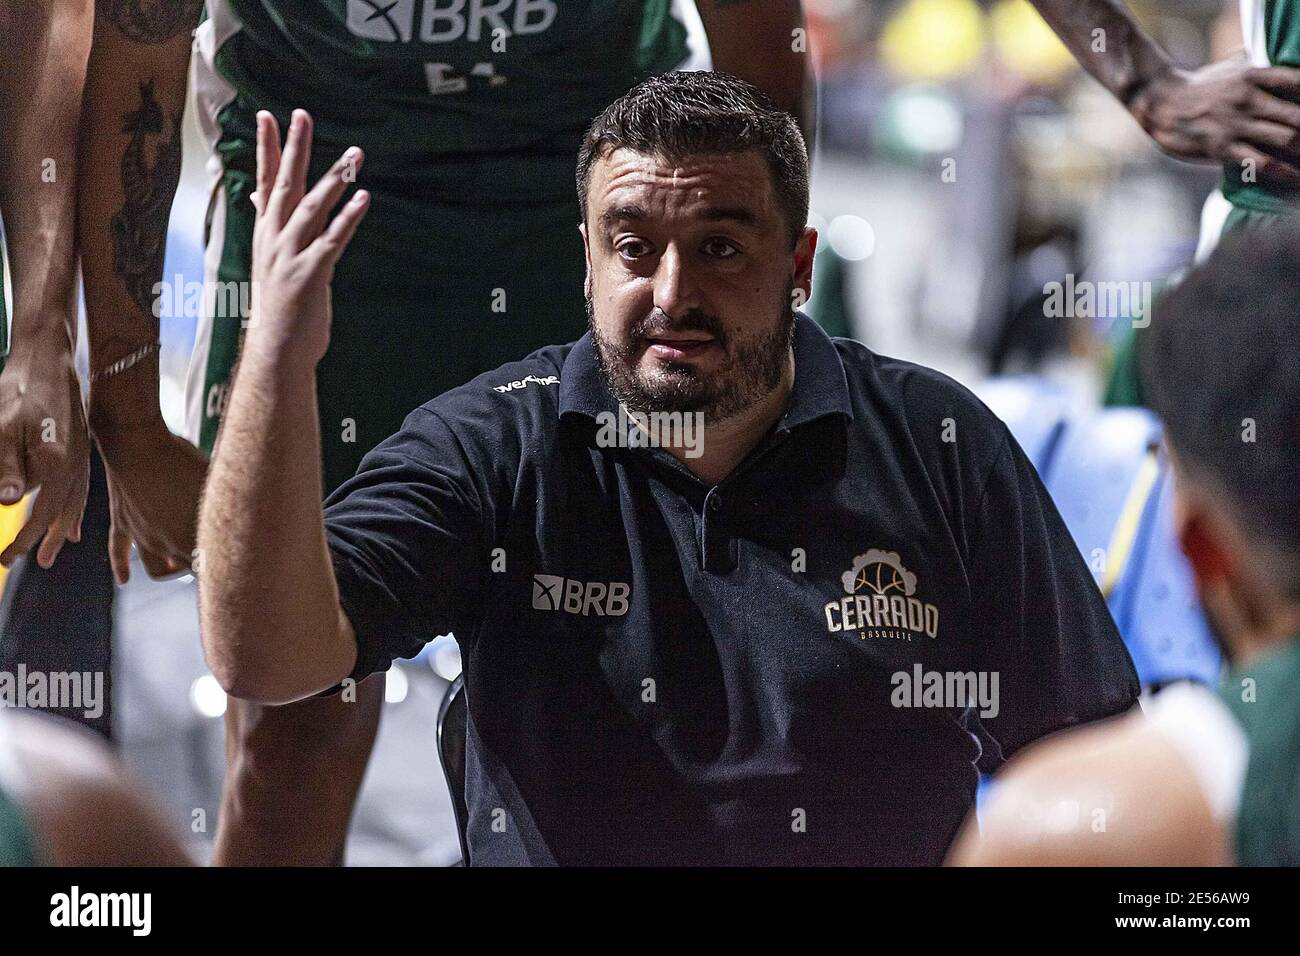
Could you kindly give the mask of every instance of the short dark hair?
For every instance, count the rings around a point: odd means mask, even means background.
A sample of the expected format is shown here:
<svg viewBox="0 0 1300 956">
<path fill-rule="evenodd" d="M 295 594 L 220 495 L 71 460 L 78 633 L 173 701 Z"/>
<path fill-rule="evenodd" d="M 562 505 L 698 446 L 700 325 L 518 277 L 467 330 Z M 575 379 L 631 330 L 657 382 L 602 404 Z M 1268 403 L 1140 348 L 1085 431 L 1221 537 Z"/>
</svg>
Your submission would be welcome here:
<svg viewBox="0 0 1300 956">
<path fill-rule="evenodd" d="M 592 122 L 579 148 L 576 175 L 579 204 L 584 223 L 587 215 L 587 195 L 592 167 L 608 153 L 620 147 L 673 160 L 699 154 L 731 154 L 755 149 L 761 152 L 771 173 L 774 189 L 788 223 L 792 248 L 807 222 L 809 206 L 809 162 L 804 140 L 793 117 L 775 106 L 767 96 L 749 83 L 721 72 L 693 71 L 661 73 L 638 84 L 610 105 Z"/>
<path fill-rule="evenodd" d="M 1168 441 L 1193 478 L 1209 478 L 1249 537 L 1277 561 L 1277 582 L 1290 595 L 1300 599 L 1300 229 L 1290 221 L 1227 234 L 1212 256 L 1156 302 L 1148 339 L 1142 346 L 1143 382 L 1152 408 L 1163 418 Z"/>
</svg>

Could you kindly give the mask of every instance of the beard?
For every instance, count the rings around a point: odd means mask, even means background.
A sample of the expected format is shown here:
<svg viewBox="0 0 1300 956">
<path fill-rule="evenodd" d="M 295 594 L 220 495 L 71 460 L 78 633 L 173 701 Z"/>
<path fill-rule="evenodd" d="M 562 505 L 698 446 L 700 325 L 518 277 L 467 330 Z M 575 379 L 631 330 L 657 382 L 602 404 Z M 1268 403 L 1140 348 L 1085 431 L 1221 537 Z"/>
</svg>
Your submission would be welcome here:
<svg viewBox="0 0 1300 956">
<path fill-rule="evenodd" d="M 592 296 L 588 288 L 585 298 L 588 323 L 602 373 L 614 398 L 630 410 L 640 412 L 703 413 L 706 425 L 724 421 L 752 407 L 780 385 L 793 342 L 795 315 L 793 304 L 794 278 L 789 279 L 779 308 L 780 321 L 772 332 L 743 339 L 729 334 L 718 317 L 694 309 L 674 321 L 658 308 L 632 325 L 626 346 L 607 339 L 596 326 Z M 724 354 L 720 369 L 704 373 L 687 363 L 657 362 L 655 372 L 648 374 L 635 365 L 648 346 L 648 339 L 671 332 L 677 333 L 699 330 L 711 335 Z"/>
</svg>

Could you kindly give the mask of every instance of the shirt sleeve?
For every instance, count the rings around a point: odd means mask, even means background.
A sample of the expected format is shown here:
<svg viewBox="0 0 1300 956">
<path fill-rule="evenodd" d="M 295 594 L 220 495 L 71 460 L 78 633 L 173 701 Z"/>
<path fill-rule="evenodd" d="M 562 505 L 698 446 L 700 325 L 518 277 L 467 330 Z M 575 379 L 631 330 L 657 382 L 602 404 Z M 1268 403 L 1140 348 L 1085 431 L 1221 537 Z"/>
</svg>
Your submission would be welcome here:
<svg viewBox="0 0 1300 956">
<path fill-rule="evenodd" d="M 401 430 L 365 455 L 356 475 L 331 494 L 325 504 L 325 529 L 342 607 L 355 630 L 358 652 L 353 681 L 387 669 L 395 658 L 413 656 L 430 640 L 451 630 L 452 622 L 477 600 L 483 550 L 482 505 L 465 451 L 452 429 L 438 414 L 422 407 L 409 414 Z"/>
<path fill-rule="evenodd" d="M 998 674 L 998 714 L 979 718 L 1006 757 L 1027 743 L 1051 732 L 1125 711 L 1137 701 L 1141 689 L 1134 668 L 1099 588 L 1038 475 L 1016 441 L 1003 428 L 1003 447 L 987 478 L 973 516 L 967 566 L 971 589 L 975 658 L 979 669 Z"/>
</svg>

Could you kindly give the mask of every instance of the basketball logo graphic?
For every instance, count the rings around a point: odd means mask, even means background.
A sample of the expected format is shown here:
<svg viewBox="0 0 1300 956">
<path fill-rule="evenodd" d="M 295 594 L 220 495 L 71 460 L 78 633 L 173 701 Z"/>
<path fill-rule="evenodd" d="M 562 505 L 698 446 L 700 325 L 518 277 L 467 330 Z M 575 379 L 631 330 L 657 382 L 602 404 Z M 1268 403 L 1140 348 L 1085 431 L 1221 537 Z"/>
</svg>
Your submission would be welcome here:
<svg viewBox="0 0 1300 956">
<path fill-rule="evenodd" d="M 915 636 L 924 635 L 932 639 L 938 637 L 939 607 L 916 596 L 918 576 L 904 566 L 897 552 L 874 548 L 854 557 L 850 568 L 842 574 L 840 580 L 846 596 L 829 601 L 824 608 L 828 633 L 856 634 L 859 639 L 886 639 L 910 642 Z"/>
<path fill-rule="evenodd" d="M 878 595 L 897 594 L 911 597 L 916 591 L 916 575 L 904 568 L 897 552 L 888 552 L 878 549 L 873 549 L 855 557 L 850 570 L 841 575 L 845 593 L 854 594 L 865 588 Z"/>
</svg>

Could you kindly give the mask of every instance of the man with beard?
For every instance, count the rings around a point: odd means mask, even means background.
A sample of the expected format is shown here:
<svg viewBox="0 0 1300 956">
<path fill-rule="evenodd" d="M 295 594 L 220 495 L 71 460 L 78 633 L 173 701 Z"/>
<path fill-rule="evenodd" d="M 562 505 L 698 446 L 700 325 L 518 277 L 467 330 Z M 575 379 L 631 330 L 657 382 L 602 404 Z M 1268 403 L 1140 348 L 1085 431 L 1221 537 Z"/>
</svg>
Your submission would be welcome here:
<svg viewBox="0 0 1300 956">
<path fill-rule="evenodd" d="M 0 504 L 42 484 L 31 518 L 0 563 L 31 553 L 12 576 L 0 621 L 0 663 L 95 656 L 107 667 L 113 579 L 127 580 L 132 546 L 153 576 L 188 569 L 202 560 L 194 550 L 198 498 L 243 339 L 250 295 L 256 113 L 265 109 L 286 123 L 294 106 L 310 108 L 322 163 L 310 166 L 314 180 L 349 143 L 363 147 L 374 212 L 339 263 L 331 290 L 340 318 L 316 379 L 325 492 L 352 476 L 364 452 L 398 428 L 411 407 L 515 356 L 582 333 L 581 254 L 571 182 L 572 156 L 592 116 L 639 79 L 683 63 L 687 31 L 670 0 L 347 0 L 102 0 L 97 4 L 13 4 L 14 28 L 0 21 L 0 110 L 14 162 L 0 162 L 0 195 L 9 224 L 17 302 L 14 355 L 0 382 Z M 350 699 L 319 699 L 277 709 L 236 701 L 226 711 L 227 765 L 213 859 L 226 864 L 321 864 L 342 860 L 344 838 L 380 720 L 385 676 L 375 675 Z M 181 168 L 187 65 L 197 121 L 210 154 L 205 290 L 189 374 L 187 441 L 170 432 L 159 405 L 160 313 L 189 297 L 162 275 L 170 206 Z M 812 128 L 811 75 L 799 0 L 701 0 L 696 6 L 713 63 L 757 84 Z M 73 239 L 82 256 L 90 363 L 88 419 L 95 440 L 84 539 L 49 567 L 64 538 L 80 538 L 89 442 L 61 317 L 75 309 Z M 36 181 L 58 160 L 57 184 Z"/>
<path fill-rule="evenodd" d="M 1076 731 L 1031 750 L 1000 774 L 979 828 L 972 818 L 954 850 L 954 862 L 978 865 L 1300 865 L 1300 484 L 1300 365 L 1300 325 L 1296 321 L 1300 235 L 1291 224 L 1229 235 L 1208 261 L 1159 302 L 1143 369 L 1154 407 L 1163 418 L 1176 484 L 1175 529 L 1195 575 L 1199 597 L 1231 668 L 1217 691 L 1185 682 L 1162 690 L 1138 713 L 1108 725 Z"/>
<path fill-rule="evenodd" d="M 831 339 L 792 306 L 808 295 L 817 233 L 807 226 L 808 159 L 795 122 L 750 85 L 719 73 L 668 73 L 639 84 L 596 118 L 579 149 L 577 174 L 590 333 L 571 345 L 546 347 L 424 404 L 320 507 L 314 369 L 328 345 L 330 271 L 365 209 L 365 193 L 329 221 L 348 164 L 342 159 L 307 194 L 304 123 L 292 129 L 282 159 L 270 116 L 259 127 L 259 221 L 253 258 L 257 301 L 200 516 L 202 633 L 210 666 L 232 696 L 277 704 L 349 687 L 449 630 L 461 645 L 468 704 L 467 785 L 469 857 L 472 864 L 759 863 L 939 863 L 973 798 L 979 749 L 970 730 L 973 701 L 951 695 L 948 674 L 996 674 L 1000 694 L 983 725 L 1008 753 L 1049 731 L 1127 710 L 1139 692 L 1134 671 L 1095 584 L 1035 473 L 1004 427 L 964 389 L 933 371 L 876 356 L 856 342 Z M 704 417 L 702 453 L 601 439 L 598 423 L 620 408 Z"/>
</svg>

